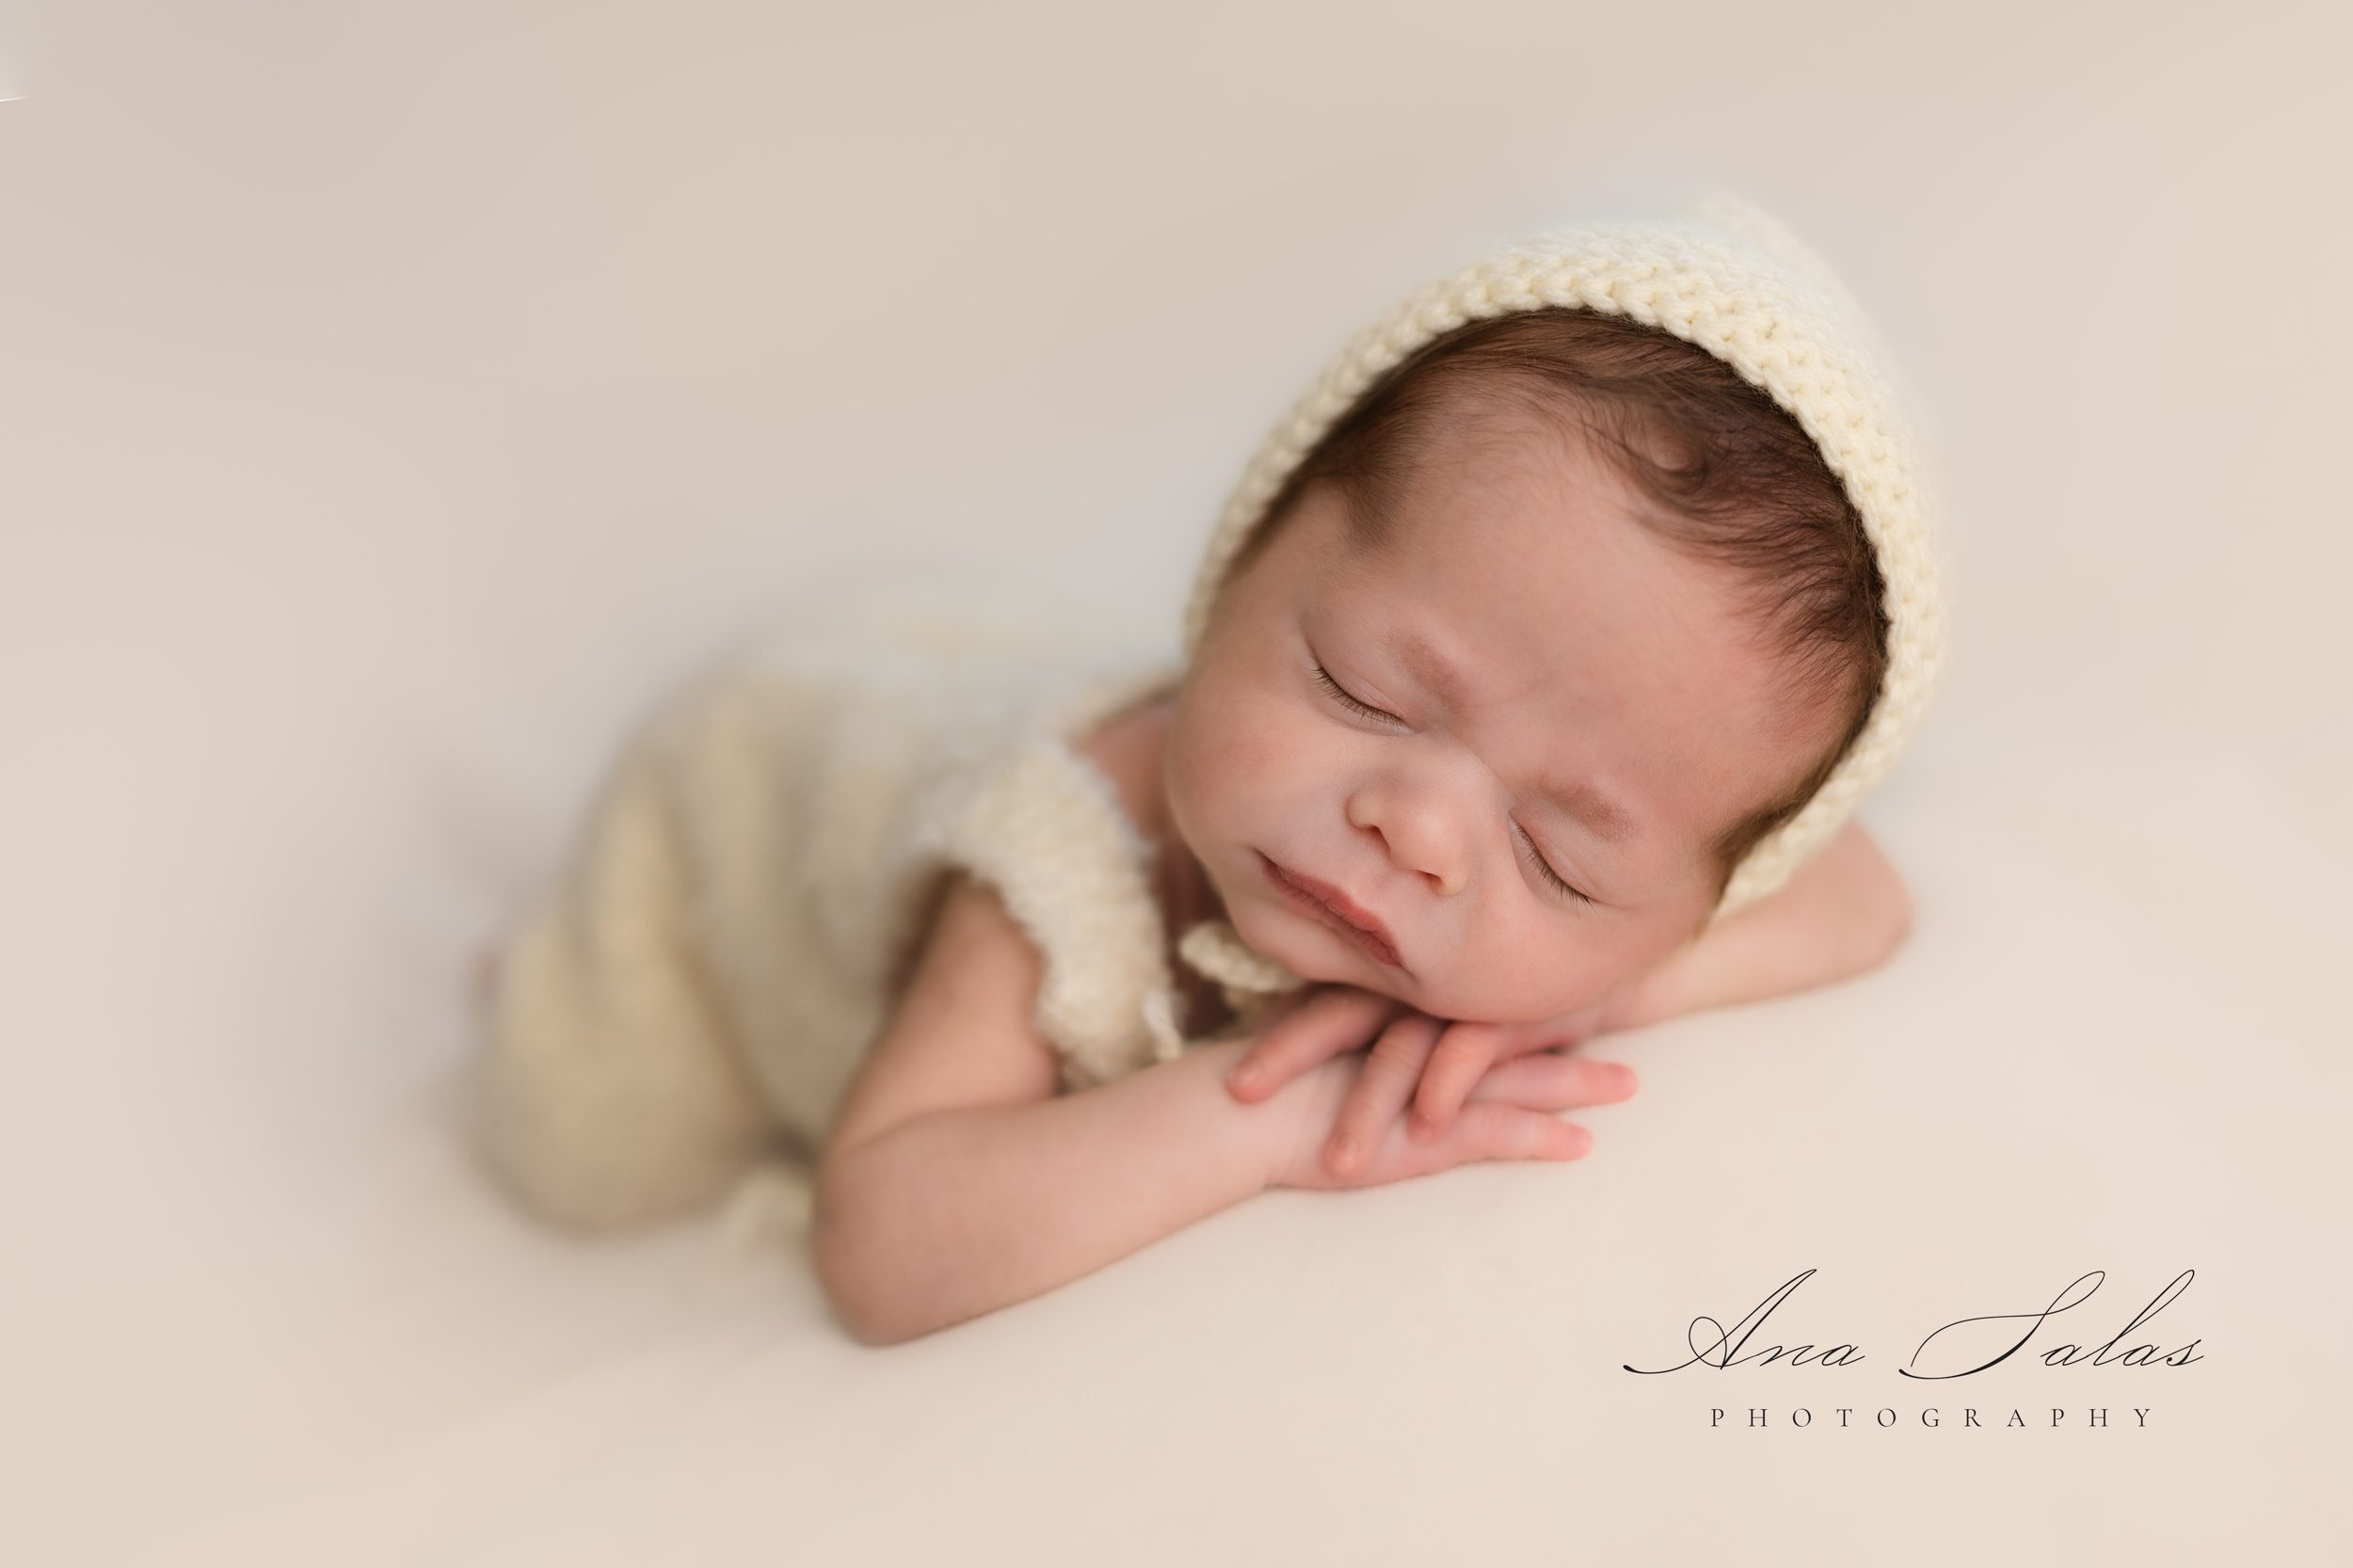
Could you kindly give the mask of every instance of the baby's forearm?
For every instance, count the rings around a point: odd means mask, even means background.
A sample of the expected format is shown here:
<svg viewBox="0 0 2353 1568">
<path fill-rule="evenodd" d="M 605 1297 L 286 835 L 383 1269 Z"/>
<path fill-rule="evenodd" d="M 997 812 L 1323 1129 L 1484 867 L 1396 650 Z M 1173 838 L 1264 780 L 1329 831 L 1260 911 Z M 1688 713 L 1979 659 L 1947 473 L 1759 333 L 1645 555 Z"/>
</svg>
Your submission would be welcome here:
<svg viewBox="0 0 2353 1568">
<path fill-rule="evenodd" d="M 1724 917 L 1636 984 L 1610 1026 L 1635 1027 L 1688 1012 L 1795 992 L 1852 976 L 1881 962 L 1900 944 L 1909 927 L 1912 907 L 1899 875 L 1859 823 L 1852 821 L 1777 892 Z"/>
<path fill-rule="evenodd" d="M 819 1272 L 846 1327 L 868 1343 L 894 1343 L 968 1320 L 1071 1281 L 1266 1188 L 1287 1156 L 1298 1124 L 1297 1083 L 1258 1105 L 1239 1104 L 1223 1087 L 1223 1074 L 1251 1043 L 1241 1039 L 1194 1047 L 1180 1057 L 1081 1092 L 1018 1105 L 963 1108 L 919 1116 L 827 1159 L 820 1175 L 814 1237 Z"/>
</svg>

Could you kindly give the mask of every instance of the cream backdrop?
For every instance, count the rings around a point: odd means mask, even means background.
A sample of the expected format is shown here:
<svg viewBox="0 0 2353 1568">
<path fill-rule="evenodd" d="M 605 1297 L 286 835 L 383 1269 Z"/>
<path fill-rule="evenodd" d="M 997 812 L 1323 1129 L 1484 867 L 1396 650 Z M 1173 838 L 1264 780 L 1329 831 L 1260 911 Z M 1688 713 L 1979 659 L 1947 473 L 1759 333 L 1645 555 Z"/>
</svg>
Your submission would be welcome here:
<svg viewBox="0 0 2353 1568">
<path fill-rule="evenodd" d="M 2345 1247 L 2347 392 L 2345 14 L 2340 7 L 1592 6 L 488 4 L 89 4 L 8 12 L 0 102 L 0 972 L 6 1227 L 0 1547 L 18 1563 L 639 1562 L 672 1545 L 705 1562 L 2156 1562 L 2345 1560 Z M 804 1264 L 701 1222 L 597 1245 L 538 1232 L 479 1183 L 447 1125 L 471 957 L 548 871 L 609 746 L 653 693 L 794 586 L 928 560 L 1044 578 L 1132 625 L 1175 624 L 1198 544 L 1253 444 L 1349 331 L 1494 239 L 1718 184 L 1806 234 L 1847 276 L 1923 389 L 1958 534 L 1954 667 L 1919 745 L 1862 813 L 1913 879 L 1919 922 L 1897 959 L 1851 984 L 1603 1041 L 1644 1079 L 1577 1165 L 1485 1167 L 1352 1195 L 1279 1193 L 1232 1208 L 1052 1295 L 896 1350 L 862 1349 L 833 1328 Z M 1856 1366 L 1684 1368 L 1694 1318 L 1731 1322 L 1810 1269 L 1749 1345 L 1859 1342 Z M 2195 1277 L 2122 1345 L 2198 1346 L 2187 1367 L 2041 1366 L 2044 1350 L 2106 1341 L 2187 1270 Z M 1961 1380 L 1903 1377 L 1995 1350 L 2037 1310 L 2095 1270 L 2097 1291 L 1997 1366 Z"/>
</svg>

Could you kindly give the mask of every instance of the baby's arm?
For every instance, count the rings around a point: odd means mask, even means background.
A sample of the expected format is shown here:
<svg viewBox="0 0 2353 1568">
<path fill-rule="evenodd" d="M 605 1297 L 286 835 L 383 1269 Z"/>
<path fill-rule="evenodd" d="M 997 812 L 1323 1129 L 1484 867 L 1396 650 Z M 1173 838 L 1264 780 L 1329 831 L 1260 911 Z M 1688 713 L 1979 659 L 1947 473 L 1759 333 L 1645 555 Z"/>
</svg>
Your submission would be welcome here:
<svg viewBox="0 0 2353 1568">
<path fill-rule="evenodd" d="M 1056 1057 L 1030 1022 L 1043 962 L 992 888 L 955 873 L 895 1016 L 867 1057 L 830 1133 L 819 1175 L 812 1240 L 818 1274 L 845 1328 L 865 1343 L 892 1343 L 957 1323 L 1080 1277 L 1269 1186 L 1292 1153 L 1306 1101 L 1318 1088 L 1304 1079 L 1260 1105 L 1236 1106 L 1219 1081 L 1248 1040 L 1214 1043 L 1084 1092 L 1056 1097 Z"/>
<path fill-rule="evenodd" d="M 1850 818 L 1833 840 L 1797 871 L 1783 888 L 1754 904 L 1722 918 L 1629 987 L 1606 1022 L 1608 1029 L 1634 1028 L 1694 1010 L 1786 994 L 1847 978 L 1879 965 L 1899 946 L 1911 927 L 1911 901 L 1898 873 L 1858 820 Z"/>
</svg>

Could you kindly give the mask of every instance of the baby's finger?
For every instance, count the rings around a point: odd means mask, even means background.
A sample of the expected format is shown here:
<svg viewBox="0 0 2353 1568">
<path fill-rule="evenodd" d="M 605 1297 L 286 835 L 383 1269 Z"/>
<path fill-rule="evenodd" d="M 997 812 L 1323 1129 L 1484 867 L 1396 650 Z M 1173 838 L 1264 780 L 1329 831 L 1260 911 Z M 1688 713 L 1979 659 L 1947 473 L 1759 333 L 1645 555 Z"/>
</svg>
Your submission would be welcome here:
<svg viewBox="0 0 2353 1568">
<path fill-rule="evenodd" d="M 1499 1059 L 1509 1054 L 1505 1029 L 1489 1023 L 1455 1022 L 1447 1026 L 1431 1054 L 1414 1098 L 1415 1111 L 1407 1132 L 1412 1142 L 1426 1144 L 1441 1138 L 1471 1091 Z"/>
<path fill-rule="evenodd" d="M 1261 1030 L 1257 1040 L 1226 1074 L 1228 1092 L 1247 1104 L 1262 1100 L 1308 1069 L 1366 1043 L 1387 1016 L 1402 1006 L 1393 999 L 1355 986 L 1321 986 Z"/>
<path fill-rule="evenodd" d="M 1619 1102 L 1631 1097 L 1641 1085 L 1638 1075 L 1626 1064 L 1541 1051 L 1497 1064 L 1471 1091 L 1472 1101 L 1493 1100 L 1544 1112 L 1564 1111 Z"/>
<path fill-rule="evenodd" d="M 1352 1176 L 1362 1170 L 1411 1098 L 1444 1022 L 1410 1009 L 1391 1020 L 1377 1040 L 1340 1112 L 1326 1149 L 1326 1165 L 1337 1175 Z"/>
<path fill-rule="evenodd" d="M 1494 1100 L 1481 1100 L 1466 1105 L 1445 1142 L 1461 1161 L 1521 1160 L 1567 1160 L 1583 1157 L 1593 1145 L 1592 1135 L 1583 1128 L 1559 1120 L 1555 1115 Z"/>
</svg>

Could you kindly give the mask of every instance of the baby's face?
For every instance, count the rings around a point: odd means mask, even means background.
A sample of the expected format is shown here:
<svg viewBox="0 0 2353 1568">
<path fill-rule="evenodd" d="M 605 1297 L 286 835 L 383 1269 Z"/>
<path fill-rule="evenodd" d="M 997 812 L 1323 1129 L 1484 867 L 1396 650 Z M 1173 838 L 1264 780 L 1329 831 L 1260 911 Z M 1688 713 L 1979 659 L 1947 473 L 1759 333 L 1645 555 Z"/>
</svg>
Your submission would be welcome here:
<svg viewBox="0 0 2353 1568">
<path fill-rule="evenodd" d="M 1635 495 L 1583 441 L 1518 415 L 1496 413 L 1479 423 L 1479 439 L 1423 467 L 1402 498 L 1395 540 L 1378 558 L 1352 558 L 1337 490 L 1314 486 L 1246 574 L 1229 581 L 1176 697 L 1164 762 L 1171 817 L 1246 941 L 1308 980 L 1354 984 L 1443 1018 L 1513 1023 L 1554 1017 L 1595 1001 L 1689 937 L 1715 900 L 1706 844 L 1737 819 L 1801 780 L 1834 737 L 1829 710 L 1792 714 L 1721 571 L 1679 557 L 1630 516 Z M 1390 952 L 1360 945 L 1284 891 L 1268 860 L 1338 890 L 1388 931 Z"/>
</svg>

